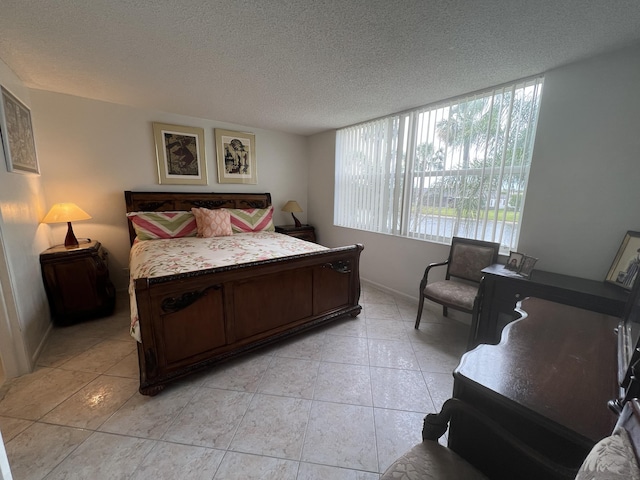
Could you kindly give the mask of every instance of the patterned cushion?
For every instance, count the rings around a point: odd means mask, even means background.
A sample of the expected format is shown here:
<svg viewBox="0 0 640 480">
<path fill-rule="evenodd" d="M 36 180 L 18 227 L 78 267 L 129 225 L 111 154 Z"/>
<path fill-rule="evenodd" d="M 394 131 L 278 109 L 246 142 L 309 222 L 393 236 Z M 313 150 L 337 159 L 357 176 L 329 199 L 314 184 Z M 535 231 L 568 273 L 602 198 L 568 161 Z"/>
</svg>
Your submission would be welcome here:
<svg viewBox="0 0 640 480">
<path fill-rule="evenodd" d="M 603 439 L 595 445 L 584 461 L 577 475 L 575 480 L 640 480 L 640 471 L 631 441 L 627 432 L 622 427 L 617 427 L 614 431 L 612 435 Z"/>
<path fill-rule="evenodd" d="M 213 210 L 205 208 L 192 208 L 191 210 L 195 217 L 197 225 L 197 236 L 207 238 L 224 236 L 228 236 L 233 234 L 231 227 L 230 214 L 228 210 L 224 209 L 215 209 Z"/>
<path fill-rule="evenodd" d="M 426 479 L 451 480 L 487 480 L 486 476 L 481 473 L 451 450 L 433 441 L 424 441 L 414 447 L 398 459 L 385 471 L 380 480 L 422 480 Z"/>
<path fill-rule="evenodd" d="M 449 274 L 455 276 L 480 283 L 483 275 L 480 271 L 493 263 L 494 249 L 491 247 L 480 245 L 473 245 L 462 243 L 457 243 L 453 248 L 455 249 L 452 254 L 451 264 L 449 266 Z"/>
<path fill-rule="evenodd" d="M 192 213 L 184 211 L 174 211 L 170 212 L 133 212 L 127 213 L 127 216 L 132 223 L 134 229 L 139 240 L 146 240 L 176 238 L 196 236 L 197 230 L 196 220 Z"/>
<path fill-rule="evenodd" d="M 265 209 L 228 209 L 231 217 L 231 226 L 234 233 L 254 232 L 265 231 L 276 231 L 272 220 L 273 214 L 273 207 L 271 206 Z"/>
<path fill-rule="evenodd" d="M 470 285 L 457 281 L 444 281 L 429 283 L 424 290 L 424 294 L 427 298 L 435 301 L 439 303 L 442 302 L 447 304 L 454 305 L 464 310 L 471 311 L 473 308 L 474 301 L 478 291 L 478 285 Z"/>
</svg>

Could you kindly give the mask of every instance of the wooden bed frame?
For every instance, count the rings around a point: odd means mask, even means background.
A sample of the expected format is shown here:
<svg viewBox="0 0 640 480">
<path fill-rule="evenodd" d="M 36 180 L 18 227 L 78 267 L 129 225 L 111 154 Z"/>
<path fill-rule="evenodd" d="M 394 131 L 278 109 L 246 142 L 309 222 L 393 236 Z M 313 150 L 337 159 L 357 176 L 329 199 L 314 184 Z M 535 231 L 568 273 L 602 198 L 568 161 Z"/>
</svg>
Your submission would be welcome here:
<svg viewBox="0 0 640 480">
<path fill-rule="evenodd" d="M 163 390 L 168 383 L 209 366 L 282 339 L 307 329 L 347 315 L 354 317 L 360 313 L 359 259 L 363 245 L 348 246 L 276 259 L 229 266 L 154 278 L 135 279 L 135 292 L 142 343 L 137 343 L 140 373 L 140 393 L 153 396 Z M 192 207 L 217 208 L 265 208 L 271 205 L 271 194 L 235 193 L 125 192 L 126 211 L 189 211 Z M 131 242 L 136 237 L 129 221 Z"/>
</svg>

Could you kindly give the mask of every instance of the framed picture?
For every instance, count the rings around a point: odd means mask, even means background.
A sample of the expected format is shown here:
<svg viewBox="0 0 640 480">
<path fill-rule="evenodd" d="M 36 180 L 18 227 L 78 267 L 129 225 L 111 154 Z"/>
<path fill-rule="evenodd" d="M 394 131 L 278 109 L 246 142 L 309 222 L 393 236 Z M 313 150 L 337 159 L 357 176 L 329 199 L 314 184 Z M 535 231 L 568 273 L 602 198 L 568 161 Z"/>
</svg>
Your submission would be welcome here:
<svg viewBox="0 0 640 480">
<path fill-rule="evenodd" d="M 625 236 L 608 273 L 606 281 L 622 287 L 630 291 L 640 269 L 640 232 L 628 231 Z"/>
<path fill-rule="evenodd" d="M 536 258 L 525 255 L 521 261 L 520 266 L 518 273 L 525 277 L 529 277 L 538 259 Z"/>
<path fill-rule="evenodd" d="M 257 170 L 255 144 L 255 136 L 249 133 L 237 132 L 220 129 L 215 129 L 215 136 L 218 172 L 218 183 L 257 184 Z"/>
<path fill-rule="evenodd" d="M 208 185 L 204 144 L 204 132 L 202 128 L 153 123 L 153 129 L 155 142 L 159 180 L 159 184 Z"/>
<path fill-rule="evenodd" d="M 40 174 L 37 159 L 33 131 L 30 110 L 16 97 L 3 87 L 0 87 L 1 100 L 0 105 L 0 134 L 8 171 L 13 172 Z"/>
<path fill-rule="evenodd" d="M 516 252 L 511 251 L 509 258 L 505 266 L 506 269 L 511 270 L 517 272 L 519 271 L 524 254 Z"/>
</svg>

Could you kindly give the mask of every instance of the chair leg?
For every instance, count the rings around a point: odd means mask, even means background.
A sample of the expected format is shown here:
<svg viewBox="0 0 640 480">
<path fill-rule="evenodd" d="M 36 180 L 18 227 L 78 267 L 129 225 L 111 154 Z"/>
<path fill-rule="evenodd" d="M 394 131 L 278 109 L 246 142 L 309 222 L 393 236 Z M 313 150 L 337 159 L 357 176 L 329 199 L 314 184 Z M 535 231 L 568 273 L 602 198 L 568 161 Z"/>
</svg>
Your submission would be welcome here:
<svg viewBox="0 0 640 480">
<path fill-rule="evenodd" d="M 422 294 L 423 293 L 420 294 L 419 305 L 415 326 L 415 329 L 418 329 L 420 323 L 423 310 L 424 298 Z"/>
<path fill-rule="evenodd" d="M 443 316 L 446 317 L 448 316 L 448 308 L 445 306 L 443 306 Z"/>
</svg>

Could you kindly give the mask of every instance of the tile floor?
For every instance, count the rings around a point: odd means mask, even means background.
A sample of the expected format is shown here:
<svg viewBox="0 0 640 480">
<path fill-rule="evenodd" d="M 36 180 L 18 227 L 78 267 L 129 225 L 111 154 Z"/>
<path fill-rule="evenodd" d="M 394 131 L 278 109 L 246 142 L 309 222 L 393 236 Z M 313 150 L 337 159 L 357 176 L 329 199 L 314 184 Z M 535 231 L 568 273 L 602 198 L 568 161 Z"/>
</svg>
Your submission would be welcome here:
<svg viewBox="0 0 640 480">
<path fill-rule="evenodd" d="M 452 392 L 452 371 L 464 349 L 468 327 L 458 321 L 443 318 L 436 307 L 426 308 L 419 332 L 413 326 L 417 305 L 364 284 L 359 318 L 339 320 L 288 341 L 196 375 L 170 387 L 154 398 L 137 393 L 137 360 L 134 340 L 128 336 L 128 298 L 120 297 L 114 316 L 54 330 L 33 374 L 7 381 L 0 389 L 0 425 L 14 479 L 179 479 L 376 480 L 392 461 L 420 440 L 424 414 L 437 411 Z"/>
</svg>

